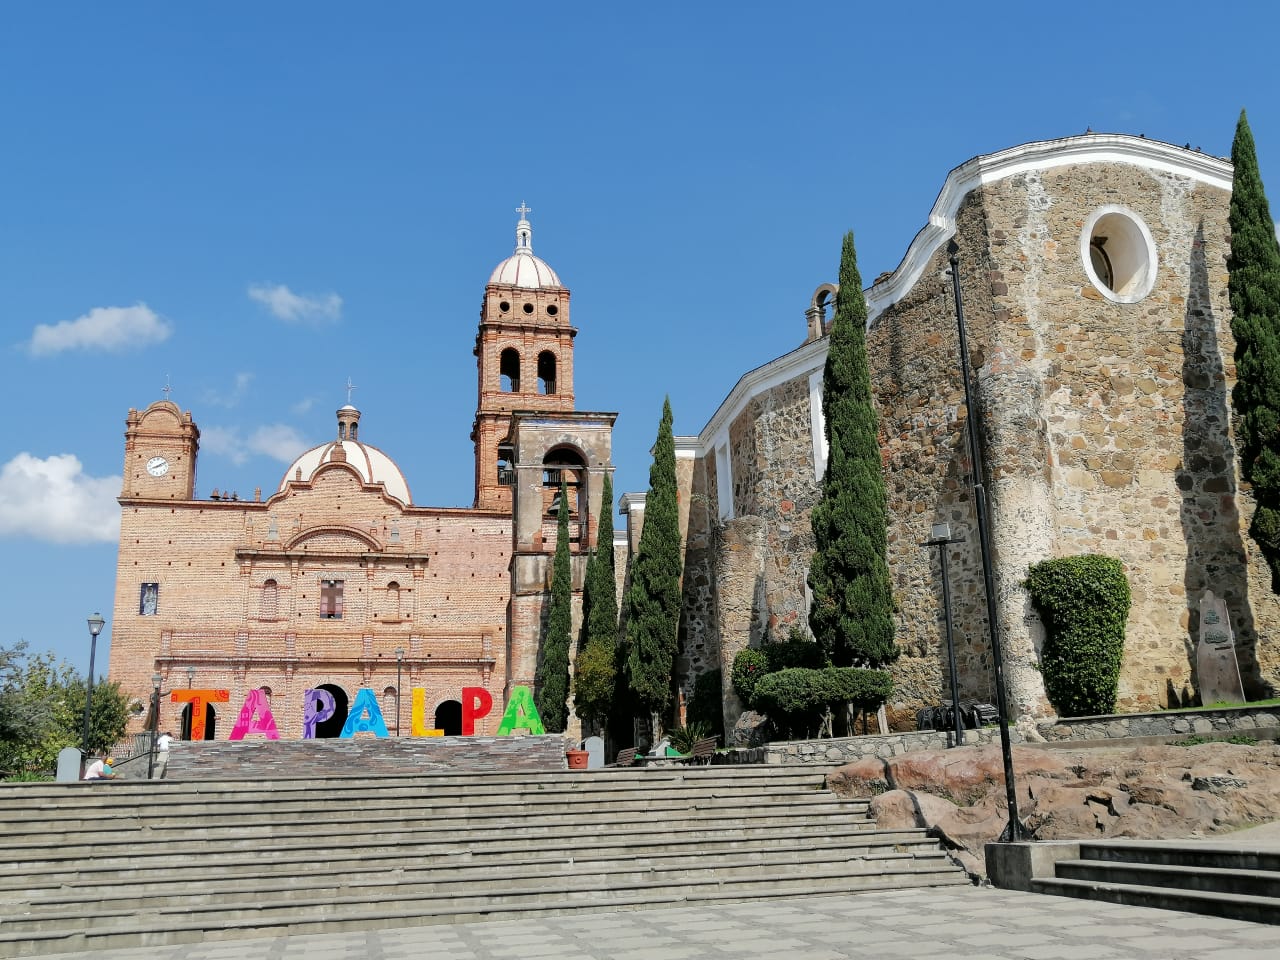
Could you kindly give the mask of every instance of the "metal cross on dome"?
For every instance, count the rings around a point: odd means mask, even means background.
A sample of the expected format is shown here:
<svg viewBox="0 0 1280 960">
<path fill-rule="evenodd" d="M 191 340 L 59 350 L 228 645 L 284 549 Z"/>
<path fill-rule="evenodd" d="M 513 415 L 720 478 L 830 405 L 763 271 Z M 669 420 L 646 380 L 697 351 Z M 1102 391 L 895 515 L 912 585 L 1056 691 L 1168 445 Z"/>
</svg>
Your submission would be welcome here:
<svg viewBox="0 0 1280 960">
<path fill-rule="evenodd" d="M 522 200 L 520 207 L 516 208 L 516 212 L 521 216 L 521 219 L 527 219 L 527 214 L 531 212 L 531 208 L 527 207 L 526 203 Z"/>
<path fill-rule="evenodd" d="M 352 391 L 357 388 L 352 382 L 350 377 L 348 377 L 346 385 L 347 395 L 347 403 L 351 405 L 352 395 Z"/>
<path fill-rule="evenodd" d="M 170 384 L 170 378 L 169 374 L 166 374 L 166 383 L 162 390 L 165 396 L 166 401 L 170 399 L 170 395 L 172 391 L 172 388 Z"/>
</svg>

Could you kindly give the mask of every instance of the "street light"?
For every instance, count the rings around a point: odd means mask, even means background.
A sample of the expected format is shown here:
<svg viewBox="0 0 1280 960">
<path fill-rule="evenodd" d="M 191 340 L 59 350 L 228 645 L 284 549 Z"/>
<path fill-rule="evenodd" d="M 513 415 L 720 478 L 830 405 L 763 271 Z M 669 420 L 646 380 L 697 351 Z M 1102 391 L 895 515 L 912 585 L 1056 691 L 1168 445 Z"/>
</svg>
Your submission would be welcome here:
<svg viewBox="0 0 1280 960">
<path fill-rule="evenodd" d="M 401 710 L 401 686 L 402 668 L 405 651 L 403 647 L 396 647 L 395 652 L 397 660 L 396 708 L 397 706 L 396 727 L 396 735 L 398 738 L 401 734 L 402 713 Z"/>
<path fill-rule="evenodd" d="M 93 682 L 94 663 L 96 652 L 96 641 L 104 626 L 105 622 L 100 613 L 96 612 L 88 620 L 88 626 L 91 636 L 91 651 L 86 688 L 86 700 L 83 723 L 82 740 L 82 756 L 87 756 L 89 752 L 88 745 L 89 741 L 90 711 Z"/>
<path fill-rule="evenodd" d="M 158 733 L 162 675 L 158 673 L 153 673 L 152 678 L 153 685 L 152 708 L 152 720 L 151 741 L 148 768 L 148 780 L 152 780 L 154 773 L 155 758 Z"/>
<path fill-rule="evenodd" d="M 948 250 L 958 331 L 961 367 L 965 397 L 968 450 L 984 580 L 988 621 L 994 668 L 997 705 L 1009 822 L 1009 841 L 1016 842 L 1023 838 L 1022 826 L 1018 816 L 1015 782 L 1008 721 L 1008 707 L 1004 676 L 1004 666 L 996 606 L 985 486 L 982 469 L 980 434 L 980 414 L 973 400 L 958 261 L 959 247 L 953 236 L 948 245 Z"/>
<path fill-rule="evenodd" d="M 954 738 L 954 746 L 964 745 L 964 724 L 960 709 L 955 651 L 949 587 L 947 545 L 963 542 L 963 538 L 952 538 L 949 524 L 944 522 L 932 526 L 930 539 L 923 545 L 938 547 L 941 566 L 941 574 L 946 638 L 948 650 Z"/>
</svg>

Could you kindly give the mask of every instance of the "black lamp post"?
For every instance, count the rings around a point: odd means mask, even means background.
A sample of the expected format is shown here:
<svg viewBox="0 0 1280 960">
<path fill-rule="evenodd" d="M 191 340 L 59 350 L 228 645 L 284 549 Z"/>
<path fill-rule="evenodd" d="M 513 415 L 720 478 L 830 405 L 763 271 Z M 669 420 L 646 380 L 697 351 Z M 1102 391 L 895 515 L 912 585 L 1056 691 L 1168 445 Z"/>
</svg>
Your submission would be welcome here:
<svg viewBox="0 0 1280 960">
<path fill-rule="evenodd" d="M 952 538 L 949 523 L 933 524 L 930 538 L 924 546 L 938 546 L 941 566 L 941 575 L 946 639 L 948 651 L 954 737 L 954 746 L 963 745 L 965 740 L 964 725 L 959 702 L 957 671 L 949 586 L 947 545 L 962 542 L 963 538 Z"/>
<path fill-rule="evenodd" d="M 1008 839 L 1016 842 L 1024 837 L 1018 814 L 1008 719 L 1008 708 L 1004 674 L 1004 665 L 996 607 L 986 495 L 982 468 L 980 436 L 980 414 L 973 399 L 958 261 L 958 245 L 953 237 L 948 247 L 959 340 L 959 348 L 965 397 L 968 449 L 984 579 L 988 620 L 995 677 L 997 705 L 1009 820 Z"/>
<path fill-rule="evenodd" d="M 83 722 L 81 756 L 87 756 L 89 752 L 89 740 L 91 701 L 93 682 L 94 664 L 96 652 L 96 641 L 106 622 L 97 611 L 88 620 L 88 625 L 91 636 L 91 652 L 86 687 L 86 701 Z"/>
<path fill-rule="evenodd" d="M 152 676 L 153 687 L 152 702 L 152 724 L 149 761 L 148 766 L 148 780 L 153 779 L 158 732 L 162 675 L 155 672 Z"/>
<path fill-rule="evenodd" d="M 402 668 L 405 651 L 403 647 L 397 647 L 395 651 L 397 662 L 396 705 L 397 710 L 396 721 L 396 735 L 398 738 L 401 734 L 402 713 L 401 706 L 401 688 Z"/>
</svg>

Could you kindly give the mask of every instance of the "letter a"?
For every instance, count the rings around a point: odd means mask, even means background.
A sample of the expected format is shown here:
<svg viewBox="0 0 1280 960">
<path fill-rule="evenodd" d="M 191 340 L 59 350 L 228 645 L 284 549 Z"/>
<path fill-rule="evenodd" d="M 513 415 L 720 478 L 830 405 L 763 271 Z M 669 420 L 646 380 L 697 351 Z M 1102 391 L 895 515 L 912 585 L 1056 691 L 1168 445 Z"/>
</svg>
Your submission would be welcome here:
<svg viewBox="0 0 1280 960">
<path fill-rule="evenodd" d="M 247 733 L 261 734 L 270 740 L 279 740 L 279 734 L 265 693 L 259 689 L 252 689 L 247 695 L 235 725 L 229 736 L 229 740 L 242 740 Z"/>
<path fill-rule="evenodd" d="M 525 686 L 515 686 L 498 730 L 498 736 L 511 735 L 514 730 L 522 729 L 533 735 L 541 735 L 546 733 L 529 688 Z"/>
<path fill-rule="evenodd" d="M 368 688 L 361 688 L 358 692 L 340 735 L 341 738 L 352 738 L 356 732 L 371 732 L 381 738 L 387 738 L 389 734 L 380 708 L 373 690 Z"/>
</svg>

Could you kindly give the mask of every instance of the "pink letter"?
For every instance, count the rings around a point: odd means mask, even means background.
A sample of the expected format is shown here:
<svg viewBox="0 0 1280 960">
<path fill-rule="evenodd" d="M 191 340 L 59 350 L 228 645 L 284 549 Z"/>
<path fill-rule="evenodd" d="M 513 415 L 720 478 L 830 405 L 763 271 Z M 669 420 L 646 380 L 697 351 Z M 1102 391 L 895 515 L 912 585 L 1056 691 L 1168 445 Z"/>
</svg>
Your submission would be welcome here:
<svg viewBox="0 0 1280 960">
<path fill-rule="evenodd" d="M 279 740 L 279 734 L 266 696 L 261 689 L 252 689 L 247 695 L 235 725 L 230 734 L 229 740 L 242 740 L 247 733 L 261 734 L 270 740 Z"/>
</svg>

